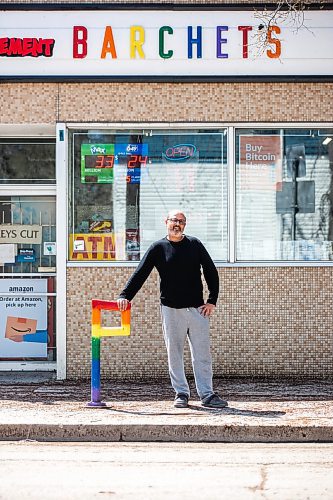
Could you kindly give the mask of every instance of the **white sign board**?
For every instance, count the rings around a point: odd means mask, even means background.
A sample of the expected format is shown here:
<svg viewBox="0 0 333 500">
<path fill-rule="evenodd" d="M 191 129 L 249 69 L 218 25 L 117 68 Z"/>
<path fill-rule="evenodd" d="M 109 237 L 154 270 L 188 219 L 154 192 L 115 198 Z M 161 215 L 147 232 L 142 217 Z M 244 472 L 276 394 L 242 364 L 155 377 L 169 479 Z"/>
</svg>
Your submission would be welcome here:
<svg viewBox="0 0 333 500">
<path fill-rule="evenodd" d="M 272 27 L 268 35 L 269 45 L 258 56 L 258 38 L 260 19 L 255 11 L 143 10 L 109 10 L 87 11 L 71 10 L 67 11 L 2 11 L 0 18 L 0 38 L 1 78 L 17 76 L 36 77 L 69 76 L 113 77 L 141 77 L 158 76 L 162 77 L 185 76 L 225 77 L 230 76 L 333 76 L 333 11 L 319 11 L 305 10 L 303 26 L 296 30 L 290 19 L 283 20 Z"/>
<path fill-rule="evenodd" d="M 35 244 L 40 244 L 42 240 L 42 226 L 34 225 L 18 225 L 4 224 L 0 224 L 0 244 L 5 243 Z"/>
<path fill-rule="evenodd" d="M 47 279 L 2 279 L 0 282 L 0 358 L 47 358 L 47 297 L 38 294 L 47 292 Z"/>
</svg>

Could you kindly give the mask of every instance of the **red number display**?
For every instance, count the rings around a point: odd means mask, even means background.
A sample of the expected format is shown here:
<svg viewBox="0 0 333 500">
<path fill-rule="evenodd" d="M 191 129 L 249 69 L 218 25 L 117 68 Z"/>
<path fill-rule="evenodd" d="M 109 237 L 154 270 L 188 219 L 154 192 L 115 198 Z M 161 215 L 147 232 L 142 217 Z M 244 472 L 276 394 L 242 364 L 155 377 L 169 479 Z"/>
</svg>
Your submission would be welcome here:
<svg viewBox="0 0 333 500">
<path fill-rule="evenodd" d="M 132 168 L 146 166 L 147 160 L 147 156 L 135 155 L 131 155 L 128 160 L 128 168 Z"/>
<path fill-rule="evenodd" d="M 114 155 L 109 155 L 105 156 L 105 168 L 113 168 L 114 162 Z"/>
<path fill-rule="evenodd" d="M 114 155 L 96 155 L 95 169 L 96 168 L 112 168 L 114 164 Z"/>
</svg>

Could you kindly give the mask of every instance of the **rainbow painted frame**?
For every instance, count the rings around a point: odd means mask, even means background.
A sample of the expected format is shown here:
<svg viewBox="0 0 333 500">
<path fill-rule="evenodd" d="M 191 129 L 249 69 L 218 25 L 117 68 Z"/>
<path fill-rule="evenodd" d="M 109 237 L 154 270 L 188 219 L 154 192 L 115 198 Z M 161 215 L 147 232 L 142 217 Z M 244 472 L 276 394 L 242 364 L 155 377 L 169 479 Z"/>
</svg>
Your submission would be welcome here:
<svg viewBox="0 0 333 500">
<path fill-rule="evenodd" d="M 89 407 L 105 407 L 107 404 L 101 401 L 100 361 L 100 341 L 101 337 L 120 336 L 130 336 L 130 315 L 131 305 L 129 302 L 127 309 L 121 312 L 121 327 L 101 327 L 101 316 L 102 310 L 117 311 L 119 310 L 118 305 L 116 301 L 109 301 L 94 299 L 92 301 L 92 319 L 91 332 L 92 336 L 91 343 L 91 400 L 88 404 Z"/>
</svg>

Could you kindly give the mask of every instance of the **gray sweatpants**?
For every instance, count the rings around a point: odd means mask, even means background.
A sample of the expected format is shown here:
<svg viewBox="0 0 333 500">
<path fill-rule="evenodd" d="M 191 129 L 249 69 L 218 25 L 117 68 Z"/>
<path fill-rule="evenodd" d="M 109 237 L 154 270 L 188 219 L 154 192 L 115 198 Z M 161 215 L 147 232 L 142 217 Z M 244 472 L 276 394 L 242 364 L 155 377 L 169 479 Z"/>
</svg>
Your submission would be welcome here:
<svg viewBox="0 0 333 500">
<path fill-rule="evenodd" d="M 188 308 L 176 309 L 161 305 L 161 310 L 163 333 L 168 355 L 169 372 L 173 388 L 177 394 L 182 393 L 190 396 L 190 391 L 184 368 L 184 349 L 186 337 L 189 342 L 196 387 L 200 400 L 205 398 L 213 393 L 212 380 L 212 363 L 210 350 L 209 327 L 209 319 L 202 316 L 196 308 Z"/>
</svg>

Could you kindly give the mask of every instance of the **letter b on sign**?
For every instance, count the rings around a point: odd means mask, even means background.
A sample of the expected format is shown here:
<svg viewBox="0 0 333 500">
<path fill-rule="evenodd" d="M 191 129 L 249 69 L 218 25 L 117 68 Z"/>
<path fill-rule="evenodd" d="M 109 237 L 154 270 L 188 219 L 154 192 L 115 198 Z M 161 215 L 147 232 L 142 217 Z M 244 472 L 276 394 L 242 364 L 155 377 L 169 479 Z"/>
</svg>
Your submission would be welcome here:
<svg viewBox="0 0 333 500">
<path fill-rule="evenodd" d="M 73 58 L 85 58 L 87 55 L 87 40 L 88 32 L 86 27 L 82 26 L 74 26 L 73 29 Z"/>
</svg>

